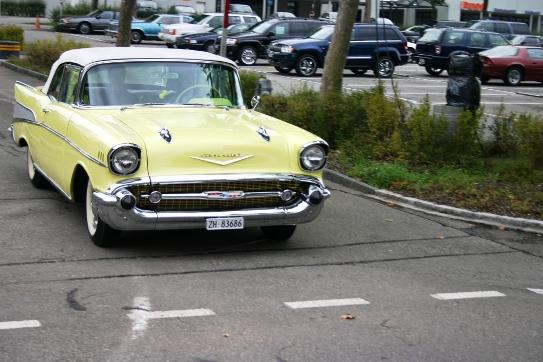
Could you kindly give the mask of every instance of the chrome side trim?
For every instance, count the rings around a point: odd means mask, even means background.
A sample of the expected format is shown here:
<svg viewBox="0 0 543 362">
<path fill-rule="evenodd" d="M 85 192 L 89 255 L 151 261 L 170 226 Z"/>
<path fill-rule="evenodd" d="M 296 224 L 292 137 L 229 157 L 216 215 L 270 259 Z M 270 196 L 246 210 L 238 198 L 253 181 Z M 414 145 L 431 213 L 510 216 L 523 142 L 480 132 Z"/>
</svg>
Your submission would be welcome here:
<svg viewBox="0 0 543 362">
<path fill-rule="evenodd" d="M 35 87 L 29 85 L 21 81 L 17 81 L 14 83 L 19 84 L 28 88 L 35 89 Z"/>
<path fill-rule="evenodd" d="M 69 200 L 72 201 L 72 197 L 69 195 L 51 178 L 35 163 L 33 161 L 33 167 L 45 178 L 63 195 Z"/>
</svg>

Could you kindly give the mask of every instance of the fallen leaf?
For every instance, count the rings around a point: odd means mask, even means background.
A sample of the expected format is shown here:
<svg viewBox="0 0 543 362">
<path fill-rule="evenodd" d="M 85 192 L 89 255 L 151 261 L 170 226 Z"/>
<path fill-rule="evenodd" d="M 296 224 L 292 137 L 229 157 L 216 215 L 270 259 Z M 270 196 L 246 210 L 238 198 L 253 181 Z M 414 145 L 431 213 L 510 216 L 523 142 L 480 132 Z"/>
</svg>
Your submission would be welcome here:
<svg viewBox="0 0 543 362">
<path fill-rule="evenodd" d="M 224 332 L 223 337 L 227 337 L 226 338 L 230 336 L 228 333 L 225 333 Z"/>
<path fill-rule="evenodd" d="M 393 220 L 391 219 L 385 219 L 385 222 L 393 222 Z"/>
<path fill-rule="evenodd" d="M 344 320 L 352 320 L 356 318 L 350 314 L 345 314 L 341 316 L 341 319 Z"/>
<path fill-rule="evenodd" d="M 443 235 L 439 235 L 438 234 L 437 239 L 444 239 L 444 236 Z"/>
<path fill-rule="evenodd" d="M 386 204 L 390 207 L 396 207 L 396 204 L 391 202 L 390 202 Z"/>
<path fill-rule="evenodd" d="M 506 230 L 506 226 L 504 225 L 500 225 L 498 226 L 499 230 Z"/>
</svg>

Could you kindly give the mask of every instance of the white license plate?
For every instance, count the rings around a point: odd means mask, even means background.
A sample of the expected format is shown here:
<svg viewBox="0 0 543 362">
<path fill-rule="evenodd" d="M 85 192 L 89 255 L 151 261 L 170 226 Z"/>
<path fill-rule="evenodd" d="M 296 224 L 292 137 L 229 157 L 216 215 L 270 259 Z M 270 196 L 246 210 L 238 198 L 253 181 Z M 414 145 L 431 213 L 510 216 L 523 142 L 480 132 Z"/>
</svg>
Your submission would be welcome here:
<svg viewBox="0 0 543 362">
<path fill-rule="evenodd" d="M 244 229 L 244 217 L 229 217 L 227 218 L 210 218 L 206 219 L 206 230 L 218 230 L 239 229 Z"/>
</svg>

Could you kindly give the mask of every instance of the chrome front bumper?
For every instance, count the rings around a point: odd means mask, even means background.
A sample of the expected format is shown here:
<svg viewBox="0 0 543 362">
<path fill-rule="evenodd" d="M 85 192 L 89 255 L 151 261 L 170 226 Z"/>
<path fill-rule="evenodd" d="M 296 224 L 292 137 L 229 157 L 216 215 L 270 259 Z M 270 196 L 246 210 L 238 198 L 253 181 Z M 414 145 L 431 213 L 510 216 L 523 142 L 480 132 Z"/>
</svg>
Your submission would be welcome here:
<svg viewBox="0 0 543 362">
<path fill-rule="evenodd" d="M 114 185 L 105 192 L 93 192 L 93 210 L 106 224 L 118 230 L 156 230 L 179 229 L 205 229 L 207 218 L 243 217 L 245 227 L 252 227 L 306 223 L 315 219 L 319 214 L 324 204 L 324 200 L 330 196 L 330 192 L 318 179 L 306 176 L 284 175 L 257 175 L 256 178 L 293 178 L 310 184 L 308 195 L 303 194 L 297 202 L 289 206 L 281 207 L 219 211 L 159 211 L 143 210 L 136 207 L 126 209 L 121 206 L 121 198 L 132 194 L 127 190 L 131 186 L 147 183 L 165 182 L 160 179 L 147 179 L 129 180 L 121 184 Z M 193 180 L 210 180 L 211 176 L 191 176 L 190 178 L 184 177 L 174 181 L 169 177 L 167 182 L 196 182 Z M 224 178 L 230 180 L 238 179 L 240 175 L 228 175 Z M 247 178 L 255 178 L 255 175 L 247 175 Z"/>
</svg>

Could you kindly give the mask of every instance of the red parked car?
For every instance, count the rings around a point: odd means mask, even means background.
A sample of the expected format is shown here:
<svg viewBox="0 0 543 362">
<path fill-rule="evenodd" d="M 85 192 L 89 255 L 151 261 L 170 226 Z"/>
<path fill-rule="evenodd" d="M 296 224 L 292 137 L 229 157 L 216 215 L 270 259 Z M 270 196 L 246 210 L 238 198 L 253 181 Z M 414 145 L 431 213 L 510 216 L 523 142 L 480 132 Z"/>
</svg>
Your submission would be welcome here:
<svg viewBox="0 0 543 362">
<path fill-rule="evenodd" d="M 488 50 L 479 53 L 483 65 L 483 69 L 481 79 L 482 83 L 486 83 L 489 79 L 496 78 L 501 79 L 508 85 L 515 86 L 519 85 L 522 81 L 536 81 L 543 82 L 543 48 L 531 46 L 514 46 L 508 45 L 506 46 L 498 46 Z"/>
</svg>

